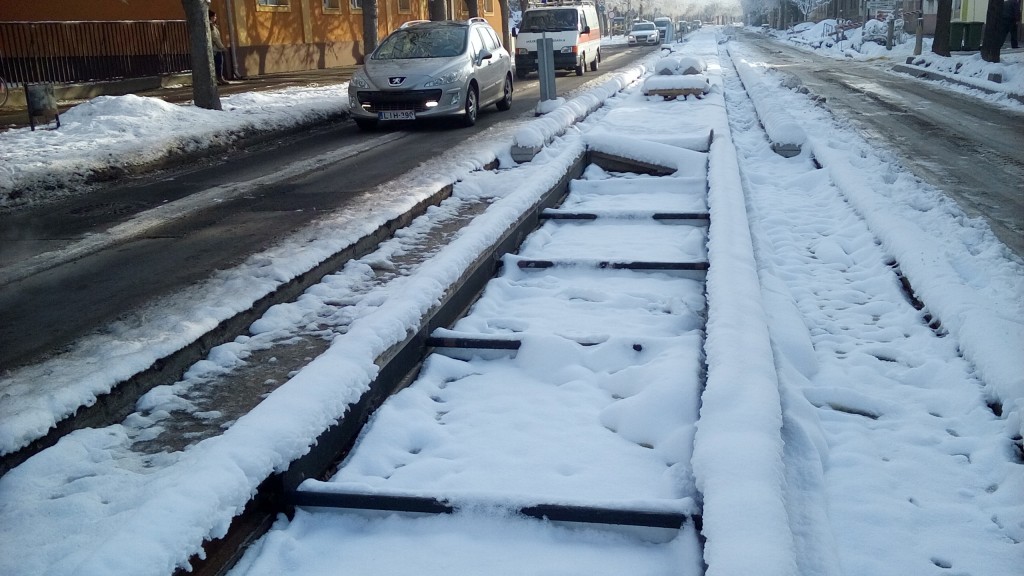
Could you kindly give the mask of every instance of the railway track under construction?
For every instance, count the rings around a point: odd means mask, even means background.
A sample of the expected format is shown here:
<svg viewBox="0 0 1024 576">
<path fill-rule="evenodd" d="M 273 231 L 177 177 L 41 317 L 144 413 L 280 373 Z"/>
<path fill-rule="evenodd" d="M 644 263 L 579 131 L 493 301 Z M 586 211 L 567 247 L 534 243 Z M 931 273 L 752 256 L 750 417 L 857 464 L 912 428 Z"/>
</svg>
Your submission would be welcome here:
<svg viewBox="0 0 1024 576">
<path fill-rule="evenodd" d="M 158 480 L 133 484 L 141 510 L 124 524 L 116 543 L 183 508 L 189 510 L 188 535 L 170 524 L 145 545 L 192 549 L 192 557 L 164 560 L 181 574 L 246 575 L 331 572 L 532 574 L 537 573 L 654 573 L 698 574 L 746 542 L 783 551 L 788 543 L 771 518 L 786 518 L 780 385 L 769 322 L 760 297 L 759 261 L 753 255 L 760 223 L 749 222 L 738 154 L 722 104 L 708 123 L 682 122 L 690 131 L 653 140 L 588 127 L 543 149 L 543 160 L 500 169 L 494 164 L 445 189 L 362 248 L 328 264 L 292 296 L 270 304 L 176 383 L 159 386 L 131 406 L 130 416 L 107 430 L 60 436 L 8 473 L 13 483 L 34 481 L 30 474 L 68 452 L 67 442 L 83 434 L 108 436 L 119 472 Z M 630 125 L 628 105 L 612 103 L 595 125 Z M 860 418 L 873 415 L 825 398 L 817 408 Z M 823 167 L 802 155 L 785 166 L 804 177 Z M 921 301 L 912 300 L 937 339 L 946 335 Z M 756 148 L 771 132 L 752 124 L 744 144 Z M 96 473 L 85 465 L 70 483 L 89 482 Z M 695 103 L 640 101 L 679 111 Z M 749 106 L 738 79 L 729 79 L 741 106 Z M 118 504 L 117 495 L 95 490 L 104 505 Z M 743 531 L 721 520 L 743 515 Z M 882 274 L 898 274 L 898 263 L 891 259 Z M 84 442 L 78 452 L 102 460 Z M 826 272 L 811 261 L 807 277 Z M 191 489 L 200 480 L 216 486 Z M 910 281 L 899 277 L 911 299 Z"/>
</svg>

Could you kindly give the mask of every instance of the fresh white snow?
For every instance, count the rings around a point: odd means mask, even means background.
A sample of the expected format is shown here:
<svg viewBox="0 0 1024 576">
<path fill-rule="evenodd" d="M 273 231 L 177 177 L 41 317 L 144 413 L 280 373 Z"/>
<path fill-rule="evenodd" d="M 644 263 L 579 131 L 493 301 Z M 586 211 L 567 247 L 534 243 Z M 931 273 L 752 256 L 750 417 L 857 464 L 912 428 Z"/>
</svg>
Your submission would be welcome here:
<svg viewBox="0 0 1024 576">
<path fill-rule="evenodd" d="M 802 154 L 788 159 L 773 153 L 714 28 L 708 26 L 673 48 L 706 63 L 711 92 L 699 101 L 643 96 L 641 82 L 664 56 L 659 53 L 565 101 L 545 117 L 510 120 L 372 194 L 376 218 L 387 219 L 449 182 L 458 181 L 452 198 L 370 256 L 351 263 L 293 303 L 273 308 L 247 335 L 219 348 L 176 384 L 147 394 L 135 415 L 116 427 L 76 432 L 0 479 L 0 574 L 167 575 L 198 551 L 203 539 L 221 535 L 261 480 L 293 459 L 365 389 L 376 373 L 375 357 L 405 336 L 470 261 L 559 178 L 585 145 L 680 169 L 677 192 L 701 190 L 693 178 L 708 177 L 708 195 L 688 194 L 680 209 L 711 209 L 706 340 L 707 378 L 692 448 L 693 485 L 702 492 L 708 574 L 1017 574 L 1024 554 L 1024 476 L 1010 439 L 1020 435 L 1024 396 L 1024 268 L 981 222 L 890 160 L 893 156 L 803 96 L 784 88 L 734 39 L 727 49 L 759 76 L 758 99 L 793 112 L 808 135 Z M 499 379 L 516 380 L 523 392 L 495 398 L 483 393 L 491 381 L 473 373 L 473 362 L 437 359 L 427 367 L 425 390 L 410 388 L 377 416 L 391 441 L 360 452 L 338 480 L 373 487 L 389 470 L 398 489 L 437 496 L 450 487 L 433 465 L 467 459 L 472 447 L 487 442 L 495 451 L 561 459 L 575 438 L 542 440 L 544 402 L 576 402 L 578 416 L 602 407 L 583 386 L 621 359 L 614 353 L 589 356 L 565 340 L 604 337 L 608 326 L 599 316 L 624 305 L 671 308 L 672 317 L 634 315 L 619 328 L 660 336 L 694 329 L 703 298 L 690 280 L 664 279 L 633 295 L 616 291 L 616 280 L 576 269 L 571 308 L 561 301 L 525 300 L 542 275 L 504 278 L 501 289 L 513 307 L 461 321 L 457 330 L 498 334 L 541 326 L 551 334 L 529 338 L 520 354 L 499 364 Z M 300 511 L 291 523 L 283 519 L 245 558 L 234 574 L 334 574 L 341 563 L 353 570 L 399 573 L 684 573 L 697 559 L 687 540 L 652 531 L 585 529 L 515 518 L 486 506 L 443 518 Z M 46 431 L 58 418 L 294 275 L 375 225 L 356 214 L 326 222 L 181 296 L 154 305 L 160 318 L 146 313 L 50 363 L 1 376 L 0 447 L 7 452 Z M 322 102 L 343 103 L 344 86 L 303 89 L 289 98 L 253 94 L 226 99 L 226 112 L 215 113 L 133 97 L 102 98 L 63 115 L 61 130 L 1 132 L 0 187 L 40 189 L 64 173 L 72 184 L 53 194 L 81 193 L 85 171 L 235 137 L 260 125 L 281 126 L 327 113 Z M 179 452 L 145 456 L 131 452 L 132 442 L 158 436 L 163 413 L 190 408 L 182 392 L 202 384 L 204 375 L 243 364 L 251 351 L 292 333 L 337 302 L 348 302 L 349 330 L 223 434 Z M 645 411 L 603 414 L 631 441 L 657 446 L 657 457 L 684 467 L 687 434 L 658 417 L 669 371 L 647 365 Z M 423 232 L 457 211 L 461 202 L 484 198 L 492 205 L 432 260 L 383 286 L 362 288 Z M 573 470 L 570 458 L 548 478 L 502 477 L 513 495 L 554 486 L 557 498 L 598 498 L 630 489 L 631 468 L 597 480 Z M 512 431 L 455 442 L 431 430 L 435 410 L 428 389 L 451 378 L 474 386 L 444 388 L 460 396 L 464 413 L 445 415 L 467 427 Z M 579 209 L 643 211 L 672 192 L 649 186 L 633 205 L 607 198 L 598 176 L 578 183 Z M 666 226 L 673 243 L 644 253 L 646 260 L 703 258 L 703 234 Z M 900 292 L 888 260 L 895 260 L 943 327 L 936 335 Z M 655 483 L 634 487 L 636 499 L 687 496 L 686 486 Z M 630 222 L 606 226 L 601 242 L 630 248 Z M 494 498 L 494 477 L 467 477 L 458 490 Z M 508 152 L 512 145 L 548 145 L 530 162 L 516 166 Z M 1005 89 L 1023 93 L 1020 64 L 1001 63 Z M 621 455 L 643 469 L 653 455 L 623 445 Z M 957 87 L 938 86 L 1014 107 L 1014 101 Z M 608 378 L 607 385 L 637 393 L 635 380 Z M 712 129 L 716 137 L 707 156 L 693 149 Z M 555 390 L 540 385 L 541 376 L 566 382 Z M 683 412 L 697 410 L 681 396 L 670 396 Z M 502 164 L 496 173 L 478 170 L 494 158 Z M 993 416 L 986 402 L 1002 403 L 1003 417 Z M 552 321 L 573 310 L 576 324 Z M 2 200 L 9 209 L 34 197 Z M 526 247 L 544 247 L 546 232 Z"/>
</svg>

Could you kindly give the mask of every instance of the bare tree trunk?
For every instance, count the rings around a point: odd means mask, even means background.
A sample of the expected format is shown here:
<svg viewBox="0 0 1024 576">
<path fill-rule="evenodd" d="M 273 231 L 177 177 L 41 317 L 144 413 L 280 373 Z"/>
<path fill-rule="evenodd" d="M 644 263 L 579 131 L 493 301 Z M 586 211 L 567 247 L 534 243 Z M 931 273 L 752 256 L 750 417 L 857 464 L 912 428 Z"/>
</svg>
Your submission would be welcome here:
<svg viewBox="0 0 1024 576">
<path fill-rule="evenodd" d="M 378 17 L 377 4 L 376 0 L 363 0 L 362 18 L 363 28 L 363 46 L 364 60 L 376 48 L 378 41 Z"/>
<path fill-rule="evenodd" d="M 479 17 L 479 6 L 477 0 L 465 0 L 465 4 L 467 8 L 469 18 Z"/>
<path fill-rule="evenodd" d="M 501 34 L 503 45 L 512 53 L 511 32 L 509 26 L 510 13 L 509 0 L 498 0 L 502 22 Z M 512 55 L 514 60 L 514 53 Z"/>
<path fill-rule="evenodd" d="M 952 12 L 952 0 L 938 0 L 936 19 L 936 25 L 933 42 L 933 53 L 943 56 L 950 57 L 950 27 Z"/>
<path fill-rule="evenodd" d="M 1005 36 L 1002 24 L 1002 12 L 1004 5 L 1004 0 L 988 0 L 988 4 L 984 29 L 983 41 L 980 52 L 982 59 L 987 62 L 996 63 L 1000 62 L 1001 53 L 1001 49 Z"/>
<path fill-rule="evenodd" d="M 447 19 L 446 8 L 444 0 L 429 0 L 429 19 L 433 21 L 442 21 Z"/>
<path fill-rule="evenodd" d="M 196 106 L 205 109 L 218 110 L 222 109 L 217 88 L 213 59 L 213 53 L 208 12 L 209 6 L 205 0 L 182 0 L 189 36 L 192 70 L 193 99 Z"/>
</svg>

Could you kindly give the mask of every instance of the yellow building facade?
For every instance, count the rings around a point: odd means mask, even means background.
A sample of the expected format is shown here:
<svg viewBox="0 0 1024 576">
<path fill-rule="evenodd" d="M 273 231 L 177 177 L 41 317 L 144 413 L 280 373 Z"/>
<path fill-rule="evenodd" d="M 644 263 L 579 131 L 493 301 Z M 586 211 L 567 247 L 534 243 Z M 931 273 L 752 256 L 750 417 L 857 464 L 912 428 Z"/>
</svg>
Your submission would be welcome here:
<svg viewBox="0 0 1024 576">
<path fill-rule="evenodd" d="M 226 60 L 238 76 L 349 66 L 363 62 L 363 0 L 212 0 L 209 7 L 217 12 L 221 34 L 229 49 Z M 63 24 L 68 28 L 88 23 L 108 23 L 114 29 L 129 22 L 182 21 L 185 17 L 181 0 L 91 0 L 87 2 L 70 2 L 66 0 L 3 0 L 0 12 L 0 35 L 18 36 L 19 50 L 52 51 L 53 42 L 37 38 L 25 47 L 24 35 Z M 428 0 L 380 0 L 377 5 L 378 36 L 379 40 L 408 20 L 429 19 Z M 478 14 L 486 19 L 501 35 L 502 21 L 498 0 L 466 0 L 476 2 Z M 464 1 L 446 0 L 447 13 L 455 19 L 466 19 L 470 13 Z M 0 45 L 11 46 L 12 39 L 0 37 Z M 129 43 L 148 42 L 145 38 L 132 38 Z M 133 51 L 140 48 L 126 46 L 122 50 Z"/>
</svg>

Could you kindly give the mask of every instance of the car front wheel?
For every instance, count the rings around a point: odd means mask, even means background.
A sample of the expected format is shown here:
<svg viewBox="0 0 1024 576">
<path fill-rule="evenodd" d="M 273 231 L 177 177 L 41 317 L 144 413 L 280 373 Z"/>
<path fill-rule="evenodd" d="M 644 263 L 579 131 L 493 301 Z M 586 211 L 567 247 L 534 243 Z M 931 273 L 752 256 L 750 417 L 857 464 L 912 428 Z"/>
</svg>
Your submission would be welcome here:
<svg viewBox="0 0 1024 576">
<path fill-rule="evenodd" d="M 497 110 L 506 111 L 511 108 L 512 102 L 513 85 L 511 75 L 506 75 L 504 86 L 503 98 L 496 103 Z"/>
<path fill-rule="evenodd" d="M 478 113 L 478 96 L 475 86 L 470 86 L 467 92 L 464 108 L 463 125 L 467 127 L 474 126 L 476 122 Z"/>
<path fill-rule="evenodd" d="M 575 74 L 578 76 L 583 76 L 585 72 L 586 62 L 586 56 L 587 55 L 583 54 L 577 64 L 575 68 Z"/>
</svg>

